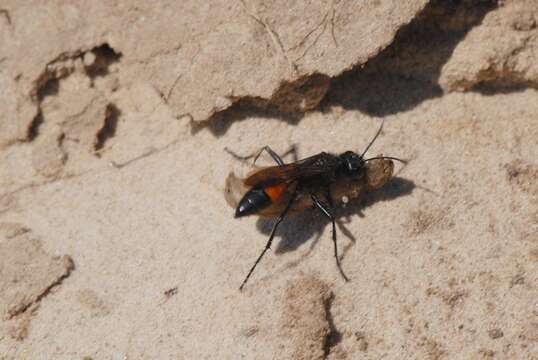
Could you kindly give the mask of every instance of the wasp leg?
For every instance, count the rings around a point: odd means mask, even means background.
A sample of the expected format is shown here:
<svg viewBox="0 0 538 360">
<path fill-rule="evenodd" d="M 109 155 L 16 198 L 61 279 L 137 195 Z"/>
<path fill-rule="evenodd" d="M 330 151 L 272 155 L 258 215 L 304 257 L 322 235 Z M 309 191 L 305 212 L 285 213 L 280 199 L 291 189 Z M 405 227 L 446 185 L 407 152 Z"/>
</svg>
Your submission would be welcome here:
<svg viewBox="0 0 538 360">
<path fill-rule="evenodd" d="M 293 161 L 297 163 L 298 159 L 297 148 L 295 144 L 290 147 L 290 149 L 285 152 L 282 156 L 280 156 L 273 151 L 269 146 L 264 146 L 257 154 L 253 162 L 253 164 L 255 163 L 258 158 L 264 150 L 270 154 L 270 155 L 273 159 L 279 165 L 284 165 L 282 158 L 290 154 L 294 155 L 293 156 Z"/>
<path fill-rule="evenodd" d="M 345 274 L 342 269 L 338 255 L 337 239 L 336 234 L 336 230 L 335 219 L 330 208 L 326 205 L 321 202 L 314 194 L 310 194 L 311 198 L 315 205 L 332 223 L 332 237 L 334 245 L 334 254 L 336 261 L 337 266 L 341 275 L 346 282 L 350 280 L 348 278 Z"/>
<path fill-rule="evenodd" d="M 291 154 L 293 159 L 293 162 L 297 162 L 299 160 L 298 157 L 298 153 L 297 146 L 294 144 L 290 145 L 292 146 L 280 157 L 284 157 Z"/>
<path fill-rule="evenodd" d="M 287 205 L 275 222 L 272 229 L 267 243 L 264 249 L 257 259 L 239 288 L 240 292 L 241 291 L 251 275 L 258 264 L 266 252 L 271 246 L 276 230 L 278 226 L 283 220 L 294 202 L 296 193 L 294 192 Z"/>
<path fill-rule="evenodd" d="M 260 150 L 253 154 L 246 156 L 242 156 L 237 154 L 226 147 L 223 149 L 235 158 L 239 160 L 248 160 L 252 158 L 254 158 L 253 162 L 253 166 L 263 151 L 266 151 L 278 165 L 284 165 L 284 163 L 281 157 L 268 146 L 263 146 Z"/>
<path fill-rule="evenodd" d="M 263 151 L 266 151 L 279 166 L 284 165 L 284 163 L 280 156 L 273 151 L 270 147 L 266 145 L 267 146 L 262 147 L 259 151 L 254 158 L 253 162 L 253 166 Z"/>
</svg>

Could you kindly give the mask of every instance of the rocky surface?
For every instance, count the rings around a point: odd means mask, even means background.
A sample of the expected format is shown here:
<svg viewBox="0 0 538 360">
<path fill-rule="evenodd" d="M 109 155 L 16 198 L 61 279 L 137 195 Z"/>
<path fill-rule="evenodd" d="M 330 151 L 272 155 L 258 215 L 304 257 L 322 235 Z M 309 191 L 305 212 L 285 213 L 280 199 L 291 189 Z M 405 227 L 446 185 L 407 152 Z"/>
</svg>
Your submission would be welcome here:
<svg viewBox="0 0 538 360">
<path fill-rule="evenodd" d="M 203 5 L 194 1 L 50 2 L 6 0 L 0 4 L 0 310 L 0 358 L 101 359 L 212 358 L 310 358 L 343 359 L 380 358 L 532 358 L 538 351 L 538 311 L 536 300 L 538 277 L 538 202 L 536 152 L 538 148 L 537 31 L 538 8 L 533 0 L 391 1 L 216 1 Z M 383 154 L 408 159 L 407 166 L 397 165 L 392 182 L 337 211 L 342 266 L 352 281 L 344 283 L 335 266 L 328 222 L 311 210 L 284 221 L 271 248 L 242 293 L 236 289 L 265 244 L 272 221 L 253 218 L 236 220 L 224 197 L 225 181 L 231 170 L 249 166 L 224 152 L 225 146 L 238 154 L 251 154 L 266 144 L 282 155 L 292 147 L 300 158 L 324 151 L 362 151 L 377 130 L 381 119 L 386 127 L 367 155 Z M 271 164 L 264 155 L 257 165 Z"/>
</svg>

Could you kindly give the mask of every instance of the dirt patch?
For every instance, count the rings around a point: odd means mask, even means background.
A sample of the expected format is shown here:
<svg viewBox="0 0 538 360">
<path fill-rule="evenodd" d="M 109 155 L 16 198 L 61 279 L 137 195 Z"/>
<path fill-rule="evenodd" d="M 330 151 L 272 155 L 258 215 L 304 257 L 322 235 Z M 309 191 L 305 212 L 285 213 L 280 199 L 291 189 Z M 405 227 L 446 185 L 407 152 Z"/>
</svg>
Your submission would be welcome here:
<svg viewBox="0 0 538 360">
<path fill-rule="evenodd" d="M 534 195 L 538 195 L 538 165 L 530 164 L 524 162 L 520 160 L 516 160 L 506 165 L 506 171 L 507 179 L 511 185 L 529 194 Z"/>
<path fill-rule="evenodd" d="M 424 205 L 423 207 L 410 212 L 408 221 L 406 225 L 410 234 L 416 236 L 438 229 L 445 229 L 451 227 L 451 222 L 449 217 L 447 208 L 442 208 L 429 205 Z"/>
<path fill-rule="evenodd" d="M 111 309 L 98 294 L 94 291 L 90 289 L 82 289 L 77 294 L 77 299 L 84 309 L 89 311 L 92 317 L 97 317 L 104 316 L 110 313 Z"/>
<path fill-rule="evenodd" d="M 334 346 L 338 343 L 341 336 L 335 328 L 332 319 L 331 308 L 334 296 L 327 285 L 314 276 L 305 276 L 288 285 L 285 296 L 285 305 L 282 322 L 282 335 L 288 345 L 294 347 L 292 359 L 326 359 Z"/>
<path fill-rule="evenodd" d="M 495 340 L 496 339 L 502 338 L 504 335 L 503 331 L 502 330 L 498 328 L 496 328 L 488 330 L 488 334 L 490 338 Z"/>
<path fill-rule="evenodd" d="M 424 338 L 419 341 L 419 346 L 424 349 L 424 354 L 428 360 L 440 360 L 446 357 L 446 352 L 443 348 L 443 345 L 439 341 L 429 338 Z"/>
<path fill-rule="evenodd" d="M 465 300 L 469 295 L 468 290 L 458 289 L 451 289 L 453 288 L 445 289 L 440 289 L 439 287 L 427 288 L 426 295 L 431 296 L 433 295 L 439 297 L 450 309 L 452 311 L 458 306 L 462 306 Z"/>
</svg>

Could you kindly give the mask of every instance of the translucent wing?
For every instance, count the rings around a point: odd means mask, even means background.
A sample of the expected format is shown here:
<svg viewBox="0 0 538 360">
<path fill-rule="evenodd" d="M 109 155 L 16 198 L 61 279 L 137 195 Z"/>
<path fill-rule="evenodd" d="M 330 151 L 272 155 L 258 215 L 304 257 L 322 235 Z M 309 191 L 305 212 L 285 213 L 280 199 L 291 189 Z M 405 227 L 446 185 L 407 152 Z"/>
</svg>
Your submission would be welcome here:
<svg viewBox="0 0 538 360">
<path fill-rule="evenodd" d="M 322 152 L 322 153 L 303 159 L 293 163 L 276 166 L 267 167 L 259 170 L 247 177 L 244 181 L 245 185 L 252 187 L 255 186 L 267 186 L 280 183 L 289 182 L 299 179 L 334 171 L 340 160 L 336 156 Z"/>
</svg>

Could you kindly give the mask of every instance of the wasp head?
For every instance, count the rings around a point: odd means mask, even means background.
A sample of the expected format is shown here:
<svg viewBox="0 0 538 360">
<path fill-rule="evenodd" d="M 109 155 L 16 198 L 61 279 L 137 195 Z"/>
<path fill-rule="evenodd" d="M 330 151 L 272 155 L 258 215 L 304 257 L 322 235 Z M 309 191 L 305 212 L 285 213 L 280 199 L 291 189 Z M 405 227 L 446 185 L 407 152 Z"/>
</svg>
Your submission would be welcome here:
<svg viewBox="0 0 538 360">
<path fill-rule="evenodd" d="M 365 167 L 365 161 L 361 156 L 354 152 L 350 151 L 346 151 L 339 156 L 341 161 L 341 169 L 343 173 L 349 176 L 355 176 L 362 175 L 364 171 Z"/>
</svg>

